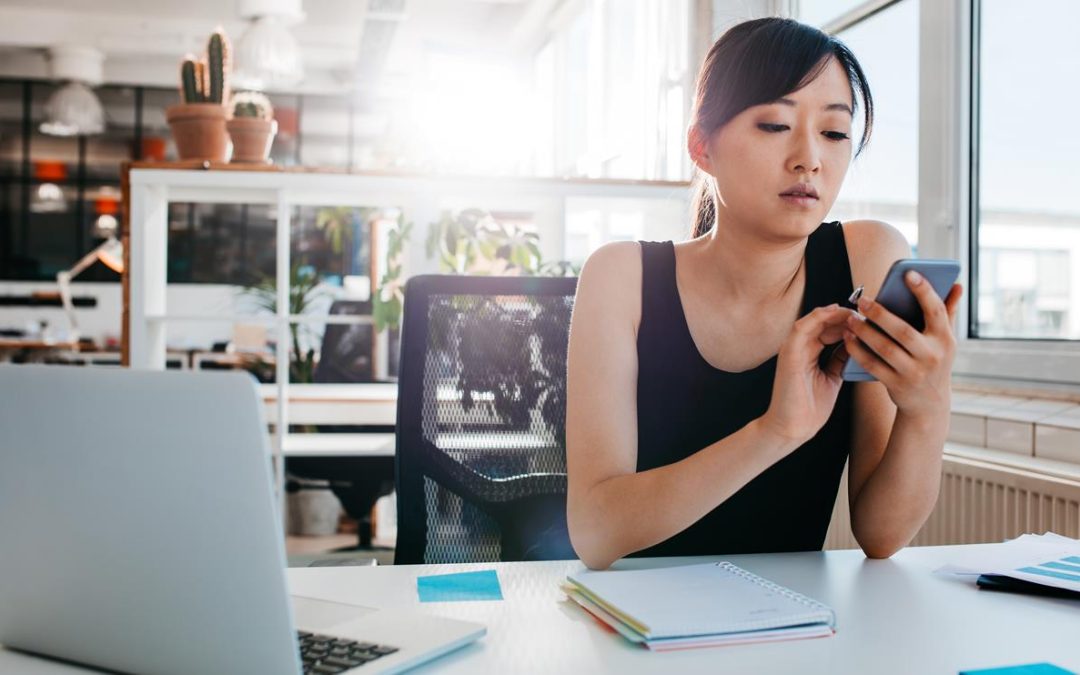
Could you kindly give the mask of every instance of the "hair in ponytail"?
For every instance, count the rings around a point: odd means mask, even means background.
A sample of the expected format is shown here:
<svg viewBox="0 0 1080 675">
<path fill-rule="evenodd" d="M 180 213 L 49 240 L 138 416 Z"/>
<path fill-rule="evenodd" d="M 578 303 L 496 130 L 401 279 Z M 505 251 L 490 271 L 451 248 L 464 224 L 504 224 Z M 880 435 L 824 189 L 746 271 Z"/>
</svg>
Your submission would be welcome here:
<svg viewBox="0 0 1080 675">
<path fill-rule="evenodd" d="M 715 224 L 716 211 L 714 178 L 697 168 L 692 185 L 691 213 L 694 214 L 694 223 L 691 238 L 697 238 L 709 232 Z"/>
<path fill-rule="evenodd" d="M 690 124 L 702 138 L 708 138 L 739 113 L 753 106 L 770 103 L 807 85 L 823 71 L 831 58 L 836 60 L 846 72 L 851 90 L 853 110 L 857 110 L 859 98 L 863 103 L 864 127 L 856 154 L 860 153 L 869 141 L 873 123 L 873 102 L 867 79 L 853 53 L 840 40 L 815 28 L 790 19 L 774 17 L 747 21 L 736 25 L 724 33 L 711 48 L 703 63 L 698 77 Z M 715 225 L 717 200 L 715 180 L 698 169 L 693 185 L 693 237 L 702 236 Z"/>
</svg>

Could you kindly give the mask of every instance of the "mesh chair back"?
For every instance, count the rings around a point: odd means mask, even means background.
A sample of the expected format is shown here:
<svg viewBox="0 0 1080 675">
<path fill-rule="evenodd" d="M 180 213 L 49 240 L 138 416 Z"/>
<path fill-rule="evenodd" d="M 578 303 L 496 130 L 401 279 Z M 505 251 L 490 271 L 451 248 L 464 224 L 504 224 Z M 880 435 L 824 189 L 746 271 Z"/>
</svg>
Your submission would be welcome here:
<svg viewBox="0 0 1080 675">
<path fill-rule="evenodd" d="M 396 480 L 398 503 L 397 563 L 430 563 L 573 558 L 566 525 L 565 403 L 568 332 L 576 282 L 571 278 L 429 276 L 412 277 L 405 294 L 397 425 Z"/>
<path fill-rule="evenodd" d="M 373 324 L 328 324 L 325 328 L 320 349 L 320 355 L 313 374 L 313 380 L 317 383 L 346 383 L 369 382 L 373 380 L 372 352 L 373 348 Z M 368 316 L 372 314 L 372 303 L 368 301 L 357 301 L 339 300 L 332 303 L 328 314 L 332 316 Z"/>
</svg>

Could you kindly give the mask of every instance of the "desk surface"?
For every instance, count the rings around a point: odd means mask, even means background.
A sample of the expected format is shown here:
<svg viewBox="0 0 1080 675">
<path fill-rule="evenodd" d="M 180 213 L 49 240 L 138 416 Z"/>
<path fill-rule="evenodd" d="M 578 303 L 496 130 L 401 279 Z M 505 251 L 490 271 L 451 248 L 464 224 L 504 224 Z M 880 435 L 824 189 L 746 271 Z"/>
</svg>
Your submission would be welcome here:
<svg viewBox="0 0 1080 675">
<path fill-rule="evenodd" d="M 875 674 L 955 674 L 962 670 L 1047 661 L 1080 673 L 1080 602 L 980 591 L 973 584 L 930 574 L 959 547 L 907 548 L 888 560 L 868 560 L 858 551 L 753 555 L 716 558 L 628 560 L 618 562 L 620 568 L 679 565 L 721 558 L 828 604 L 837 612 L 838 631 L 832 638 L 655 653 L 634 646 L 605 629 L 564 598 L 557 585 L 568 572 L 582 567 L 580 562 L 513 563 L 476 565 L 391 566 L 374 568 L 301 568 L 288 570 L 293 594 L 378 606 L 408 606 L 424 612 L 485 623 L 489 632 L 481 641 L 438 660 L 417 672 L 464 673 L 542 672 L 547 673 L 639 673 L 654 672 Z M 418 603 L 415 578 L 420 575 L 497 567 L 504 601 L 460 603 Z M 0 672 L 49 673 L 80 672 L 74 667 L 0 650 Z"/>
<path fill-rule="evenodd" d="M 66 341 L 57 341 L 37 339 L 11 338 L 0 338 L 0 349 L 9 350 L 61 350 L 78 351 L 81 346 L 77 343 Z"/>
<path fill-rule="evenodd" d="M 311 384 L 289 384 L 288 389 L 290 401 L 307 401 L 365 403 L 389 403 L 396 404 L 398 388 L 397 383 L 380 383 L 341 384 L 333 383 Z M 261 396 L 266 402 L 276 401 L 278 393 L 277 386 L 272 384 L 259 385 Z"/>
<path fill-rule="evenodd" d="M 371 425 L 393 426 L 396 419 L 397 383 L 365 383 L 361 384 L 291 384 L 288 388 L 289 411 L 288 418 L 292 424 Z M 267 419 L 273 421 L 277 416 L 277 404 L 278 390 L 275 385 L 261 385 L 260 392 L 266 408 Z"/>
</svg>

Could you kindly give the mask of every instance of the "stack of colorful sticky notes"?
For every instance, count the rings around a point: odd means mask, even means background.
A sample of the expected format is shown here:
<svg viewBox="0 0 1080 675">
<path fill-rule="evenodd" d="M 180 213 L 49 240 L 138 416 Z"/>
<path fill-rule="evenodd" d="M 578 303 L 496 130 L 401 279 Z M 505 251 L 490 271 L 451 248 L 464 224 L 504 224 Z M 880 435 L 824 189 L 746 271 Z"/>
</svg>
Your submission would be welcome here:
<svg viewBox="0 0 1080 675">
<path fill-rule="evenodd" d="M 496 570 L 481 570 L 479 571 L 421 576 L 417 578 L 417 590 L 420 602 L 451 602 L 503 600 L 502 593 Z"/>
<path fill-rule="evenodd" d="M 828 636 L 834 634 L 835 616 L 829 607 L 726 562 L 654 569 L 598 571 L 583 570 L 569 576 L 562 588 L 569 598 L 627 639 L 657 651 Z"/>
</svg>

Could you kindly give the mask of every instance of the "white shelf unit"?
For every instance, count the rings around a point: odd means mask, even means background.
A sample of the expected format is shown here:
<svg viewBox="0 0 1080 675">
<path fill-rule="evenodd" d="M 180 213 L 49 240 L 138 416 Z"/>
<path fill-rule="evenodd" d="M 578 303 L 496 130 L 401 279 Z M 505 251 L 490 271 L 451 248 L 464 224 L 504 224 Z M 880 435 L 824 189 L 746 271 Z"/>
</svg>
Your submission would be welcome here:
<svg viewBox="0 0 1080 675">
<path fill-rule="evenodd" d="M 415 223 L 411 243 L 404 262 L 405 273 L 431 266 L 421 258 L 426 224 L 437 221 L 444 210 L 473 206 L 493 210 L 530 211 L 533 215 L 545 259 L 563 259 L 567 199 L 586 198 L 676 201 L 688 211 L 689 187 L 687 183 L 627 181 L 415 176 L 375 174 L 343 174 L 288 171 L 251 171 L 162 168 L 131 168 L 129 176 L 130 211 L 129 226 L 130 249 L 128 351 L 130 368 L 164 369 L 167 322 L 242 320 L 268 324 L 277 337 L 275 414 L 269 415 L 277 430 L 288 429 L 290 389 L 288 378 L 290 324 L 298 322 L 342 323 L 358 319 L 288 315 L 291 226 L 292 206 L 396 207 L 402 210 L 405 221 Z M 276 285 L 278 313 L 274 316 L 170 315 L 166 300 L 168 205 L 173 202 L 253 204 L 276 205 Z M 277 494 L 280 499 L 283 487 L 282 456 L 290 447 L 307 447 L 309 439 L 282 438 L 276 431 L 272 443 Z M 337 385 L 303 385 L 307 391 L 316 386 L 332 391 Z"/>
</svg>

